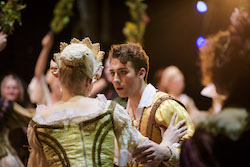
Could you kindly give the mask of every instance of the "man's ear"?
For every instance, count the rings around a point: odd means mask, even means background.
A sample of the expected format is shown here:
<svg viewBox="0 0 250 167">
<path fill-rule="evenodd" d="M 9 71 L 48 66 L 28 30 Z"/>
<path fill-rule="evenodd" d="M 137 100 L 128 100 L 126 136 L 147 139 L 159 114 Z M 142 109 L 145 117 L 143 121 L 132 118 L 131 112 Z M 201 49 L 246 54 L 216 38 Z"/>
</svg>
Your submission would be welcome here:
<svg viewBox="0 0 250 167">
<path fill-rule="evenodd" d="M 146 75 L 146 69 L 145 68 L 141 68 L 138 72 L 138 74 L 139 78 L 144 79 L 144 78 Z"/>
</svg>

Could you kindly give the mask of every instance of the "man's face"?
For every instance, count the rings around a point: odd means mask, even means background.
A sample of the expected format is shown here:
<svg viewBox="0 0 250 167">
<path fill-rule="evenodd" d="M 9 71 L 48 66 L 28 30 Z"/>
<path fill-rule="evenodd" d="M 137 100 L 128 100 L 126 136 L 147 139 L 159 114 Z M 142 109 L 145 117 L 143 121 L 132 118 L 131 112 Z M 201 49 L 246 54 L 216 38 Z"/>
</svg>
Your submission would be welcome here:
<svg viewBox="0 0 250 167">
<path fill-rule="evenodd" d="M 112 58 L 110 64 L 110 73 L 112 77 L 112 82 L 115 89 L 119 96 L 123 98 L 125 97 L 129 97 L 135 94 L 139 90 L 141 82 L 141 79 L 140 79 L 138 74 L 136 74 L 135 70 L 131 62 L 127 62 L 127 64 L 122 64 L 118 58 Z"/>
</svg>

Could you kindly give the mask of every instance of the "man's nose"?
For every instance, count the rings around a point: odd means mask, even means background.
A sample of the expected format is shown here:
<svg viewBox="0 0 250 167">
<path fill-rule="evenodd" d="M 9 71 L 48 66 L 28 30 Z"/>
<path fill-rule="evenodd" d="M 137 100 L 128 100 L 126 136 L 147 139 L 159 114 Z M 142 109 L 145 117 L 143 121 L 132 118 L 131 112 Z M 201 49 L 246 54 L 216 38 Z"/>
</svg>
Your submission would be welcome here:
<svg viewBox="0 0 250 167">
<path fill-rule="evenodd" d="M 120 82 L 120 78 L 119 77 L 117 74 L 117 72 L 114 76 L 114 82 Z"/>
</svg>

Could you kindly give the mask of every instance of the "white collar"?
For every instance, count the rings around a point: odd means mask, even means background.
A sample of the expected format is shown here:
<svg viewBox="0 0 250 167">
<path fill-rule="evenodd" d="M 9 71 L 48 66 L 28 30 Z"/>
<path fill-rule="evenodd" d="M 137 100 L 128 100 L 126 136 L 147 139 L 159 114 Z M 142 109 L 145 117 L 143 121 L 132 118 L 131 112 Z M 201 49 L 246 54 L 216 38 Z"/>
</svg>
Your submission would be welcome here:
<svg viewBox="0 0 250 167">
<path fill-rule="evenodd" d="M 138 107 L 139 108 L 149 107 L 152 104 L 154 95 L 156 94 L 157 90 L 152 84 L 148 84 L 144 90 L 141 97 Z"/>
<path fill-rule="evenodd" d="M 142 110 L 143 112 L 144 107 L 148 107 L 152 105 L 154 95 L 156 94 L 157 90 L 153 85 L 149 84 L 148 84 L 143 91 L 142 96 L 141 96 L 139 104 L 136 110 L 136 117 L 138 120 L 138 122 L 140 117 L 141 119 Z M 134 113 L 132 109 L 131 102 L 130 104 L 130 99 L 128 99 L 126 110 L 130 116 L 132 120 L 135 119 Z"/>
</svg>

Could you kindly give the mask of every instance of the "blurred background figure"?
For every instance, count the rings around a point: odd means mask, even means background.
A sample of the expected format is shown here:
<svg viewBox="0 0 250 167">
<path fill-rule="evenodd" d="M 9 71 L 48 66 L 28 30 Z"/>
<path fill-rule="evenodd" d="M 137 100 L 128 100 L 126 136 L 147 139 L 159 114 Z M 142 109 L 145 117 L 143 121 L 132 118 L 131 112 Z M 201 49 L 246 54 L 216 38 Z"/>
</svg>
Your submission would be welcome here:
<svg viewBox="0 0 250 167">
<path fill-rule="evenodd" d="M 26 134 L 26 128 L 30 119 L 34 116 L 35 111 L 33 107 L 29 101 L 24 84 L 18 76 L 11 74 L 3 77 L 1 84 L 0 112 L 0 166 L 13 167 L 21 167 L 25 165 L 27 161 L 29 154 L 28 148 L 26 148 L 23 146 L 28 144 Z"/>
<path fill-rule="evenodd" d="M 7 39 L 8 35 L 3 33 L 4 32 L 0 32 L 0 51 L 3 51 L 5 48 L 7 44 Z"/>
<path fill-rule="evenodd" d="M 221 31 L 207 38 L 205 46 L 200 49 L 200 54 L 202 77 L 202 83 L 214 83 L 216 90 L 220 95 L 224 95 L 225 99 L 222 106 L 222 109 L 219 114 L 209 117 L 199 124 L 193 137 L 185 141 L 182 146 L 181 161 L 181 167 L 188 167 L 192 166 L 215 167 L 248 166 L 249 166 L 249 155 L 243 151 L 250 150 L 250 105 L 249 101 L 250 97 L 250 17 L 250 11 L 248 7 L 248 10 L 241 10 L 235 9 L 231 17 L 231 24 L 226 31 Z"/>
<path fill-rule="evenodd" d="M 179 100 L 185 105 L 188 112 L 191 118 L 195 116 L 199 111 L 195 104 L 194 100 L 189 96 L 184 93 L 185 85 L 185 81 L 183 73 L 182 73 L 178 67 L 172 65 L 170 66 L 169 66 L 164 69 L 160 69 L 156 75 L 158 75 L 158 82 L 156 85 L 159 91 L 162 91 L 167 93 L 173 96 Z"/>
<path fill-rule="evenodd" d="M 51 74 L 50 70 L 47 70 L 47 72 L 45 76 L 44 75 L 45 72 L 48 64 L 48 60 L 54 40 L 54 36 L 52 32 L 48 32 L 44 37 L 42 40 L 41 45 L 42 43 L 42 49 L 36 63 L 35 67 L 34 76 L 28 86 L 28 92 L 32 103 L 49 105 L 53 104 L 57 102 L 61 99 L 62 94 L 60 88 L 61 88 L 60 84 L 59 79 L 55 77 Z"/>
<path fill-rule="evenodd" d="M 212 83 L 207 83 L 209 84 L 204 84 L 206 85 L 201 91 L 201 95 L 203 95 L 204 96 L 212 99 L 212 104 L 210 108 L 208 110 L 209 114 L 214 115 L 218 114 L 222 110 L 222 106 L 224 101 L 226 97 L 223 95 L 218 94 L 216 90 L 215 85 Z"/>
<path fill-rule="evenodd" d="M 121 105 L 125 107 L 126 107 L 127 102 L 127 98 L 120 98 L 115 90 L 111 81 L 112 81 L 111 78 L 110 70 L 109 65 L 110 67 L 110 61 L 108 57 L 104 62 L 104 71 L 102 76 L 95 84 L 94 82 L 93 88 L 91 92 L 90 97 L 94 97 L 99 93 L 104 94 L 108 100 L 113 100 L 120 104 Z"/>
</svg>

